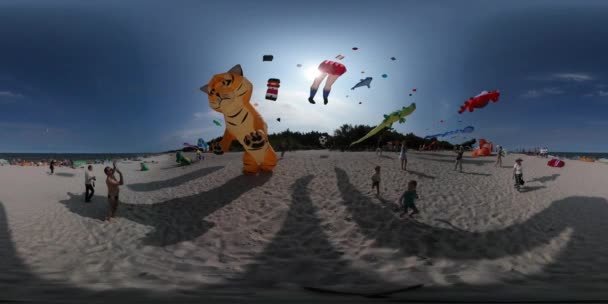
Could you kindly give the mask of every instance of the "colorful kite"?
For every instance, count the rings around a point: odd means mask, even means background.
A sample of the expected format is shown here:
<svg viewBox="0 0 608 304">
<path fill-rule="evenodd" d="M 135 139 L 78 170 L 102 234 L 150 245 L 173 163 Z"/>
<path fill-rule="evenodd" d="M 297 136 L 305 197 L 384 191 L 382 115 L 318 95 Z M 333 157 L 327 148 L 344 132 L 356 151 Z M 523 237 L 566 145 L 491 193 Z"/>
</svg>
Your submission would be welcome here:
<svg viewBox="0 0 608 304">
<path fill-rule="evenodd" d="M 365 140 L 373 136 L 385 128 L 391 128 L 393 123 L 397 122 L 402 123 L 406 121 L 405 117 L 412 114 L 416 109 L 416 104 L 412 103 L 409 107 L 404 107 L 400 110 L 396 111 L 384 116 L 384 120 L 367 134 L 358 140 L 349 145 L 352 146 Z"/>
<path fill-rule="evenodd" d="M 275 78 L 269 78 L 268 81 L 267 87 L 266 98 L 267 100 L 271 100 L 276 101 L 278 97 L 278 89 L 280 86 L 280 80 Z"/>
<path fill-rule="evenodd" d="M 353 87 L 350 89 L 353 90 L 356 88 L 366 86 L 369 88 L 371 88 L 370 86 L 371 82 L 373 79 L 372 77 L 368 77 L 364 79 L 361 79 L 359 83 L 358 83 Z"/>
<path fill-rule="evenodd" d="M 483 91 L 478 95 L 467 100 L 464 104 L 460 109 L 458 113 L 461 114 L 467 109 L 471 112 L 473 112 L 475 108 L 484 108 L 488 104 L 490 100 L 494 102 L 499 101 L 500 93 L 497 89 L 492 91 Z"/>
<path fill-rule="evenodd" d="M 331 87 L 338 77 L 339 77 L 347 71 L 346 67 L 343 64 L 332 61 L 326 60 L 319 65 L 318 70 L 322 73 L 317 77 L 316 77 L 310 89 L 310 95 L 308 100 L 311 104 L 315 104 L 314 98 L 321 82 L 327 77 L 327 80 L 323 89 L 324 104 L 328 104 L 328 97 L 331 91 Z"/>
<path fill-rule="evenodd" d="M 199 138 L 197 142 L 197 145 L 199 148 L 208 149 L 208 145 L 203 138 Z"/>
<path fill-rule="evenodd" d="M 214 145 L 213 152 L 218 155 L 228 152 L 233 141 L 237 139 L 244 149 L 243 160 L 243 174 L 254 175 L 261 171 L 272 171 L 277 163 L 277 157 L 272 147 L 269 143 L 267 125 L 262 117 L 250 103 L 251 96 L 254 88 L 251 82 L 246 78 L 240 65 L 236 65 L 227 72 L 214 75 L 207 85 L 202 86 L 200 90 L 208 95 L 209 106 L 214 110 L 224 115 L 226 126 L 224 134 L 219 144 Z"/>
<path fill-rule="evenodd" d="M 425 136 L 424 139 L 429 139 L 441 137 L 444 137 L 457 134 L 466 133 L 471 133 L 474 131 L 474 127 L 472 126 L 468 126 L 462 129 L 459 129 L 443 133 Z"/>
</svg>

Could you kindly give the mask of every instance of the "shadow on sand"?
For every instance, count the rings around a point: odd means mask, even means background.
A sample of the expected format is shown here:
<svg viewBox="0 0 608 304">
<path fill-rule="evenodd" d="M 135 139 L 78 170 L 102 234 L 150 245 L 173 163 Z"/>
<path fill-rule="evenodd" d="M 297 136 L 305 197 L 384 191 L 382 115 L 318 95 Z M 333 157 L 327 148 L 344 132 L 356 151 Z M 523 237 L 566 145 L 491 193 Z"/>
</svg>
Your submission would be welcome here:
<svg viewBox="0 0 608 304">
<path fill-rule="evenodd" d="M 534 178 L 528 181 L 529 182 L 537 182 L 544 183 L 552 181 L 554 181 L 561 175 L 559 174 L 551 174 L 553 175 Z"/>
<path fill-rule="evenodd" d="M 436 178 L 435 176 L 424 174 L 426 173 L 419 172 L 412 170 L 406 170 L 407 173 L 415 175 L 421 178 L 431 179 L 435 179 Z"/>
<path fill-rule="evenodd" d="M 383 222 L 394 218 L 390 211 L 379 207 L 354 188 L 344 170 L 335 168 L 342 197 L 350 200 L 342 202 L 361 232 L 376 242 L 377 247 L 396 247 L 392 239 L 399 239 L 400 256 L 421 255 L 459 259 L 493 259 L 527 252 L 534 248 L 548 244 L 563 233 L 568 231 L 568 237 L 560 251 L 536 274 L 528 275 L 523 283 L 541 281 L 550 286 L 569 286 L 587 291 L 581 284 L 593 282 L 607 282 L 608 262 L 604 236 L 596 232 L 608 230 L 608 202 L 605 198 L 573 196 L 555 201 L 545 209 L 522 222 L 502 229 L 478 233 L 460 229 L 443 220 L 451 229 L 440 228 L 421 223 L 413 224 L 406 221 Z M 4 205 L 0 202 L 0 300 L 6 302 L 85 303 L 125 303 L 134 302 L 199 303 L 204 299 L 213 303 L 255 302 L 260 303 L 283 303 L 287 301 L 295 303 L 336 303 L 363 303 L 356 298 L 323 297 L 310 299 L 306 294 L 279 288 L 246 294 L 241 288 L 231 289 L 232 284 L 226 284 L 223 289 L 203 286 L 197 289 L 161 291 L 151 289 L 119 288 L 96 290 L 78 287 L 34 274 L 18 255 L 12 238 Z M 276 282 L 297 282 L 301 274 L 288 273 L 287 269 L 311 272 L 304 280 L 317 280 L 327 282 L 355 275 L 366 281 L 374 281 L 378 284 L 390 284 L 361 269 L 351 273 L 348 260 L 340 258 L 343 254 L 333 247 L 324 231 L 325 227 L 315 214 L 315 210 L 307 189 L 312 177 L 306 176 L 299 179 L 292 187 L 292 204 L 282 228 L 265 249 L 246 270 L 242 277 L 243 281 L 258 281 L 265 286 Z M 513 281 L 514 285 L 505 285 L 510 279 L 499 283 L 483 285 L 480 289 L 462 282 L 456 286 L 432 286 L 407 294 L 410 301 L 418 296 L 428 301 L 455 300 L 447 296 L 459 295 L 457 299 L 477 302 L 514 300 L 505 290 L 520 288 L 522 281 Z M 92 204 L 68 201 L 64 203 L 78 214 L 84 214 L 83 209 L 102 209 L 104 200 L 97 196 Z M 197 195 L 180 203 L 168 201 L 163 208 L 178 207 L 197 209 L 205 198 Z M 220 191 L 212 190 L 206 192 L 215 207 L 226 201 L 218 198 Z M 317 264 L 305 261 L 307 256 L 325 254 L 327 263 Z M 296 254 L 285 250 L 284 242 L 299 242 L 301 250 Z M 552 297 L 563 301 L 575 298 L 580 301 L 590 298 L 560 293 Z M 550 296 L 519 292 L 519 298 L 540 300 Z M 232 186 L 247 184 L 250 180 L 237 177 L 231 182 Z M 163 220 L 159 218 L 150 218 L 144 221 L 158 228 L 165 225 L 151 222 Z M 439 240 L 444 242 L 441 248 L 432 248 Z M 298 267 L 286 267 L 292 259 Z M 147 206 L 139 207 L 145 216 Z M 176 212 L 175 208 L 164 211 Z M 284 254 L 286 259 L 279 258 Z"/>
<path fill-rule="evenodd" d="M 74 177 L 75 175 L 74 173 L 60 172 L 52 174 L 56 176 L 67 177 Z"/>
<path fill-rule="evenodd" d="M 206 167 L 186 174 L 180 175 L 176 177 L 171 179 L 145 183 L 131 184 L 126 186 L 134 191 L 142 192 L 149 191 L 153 191 L 171 187 L 174 187 L 202 177 L 212 173 L 219 170 L 223 168 L 223 166 L 215 166 L 211 167 Z"/>
</svg>

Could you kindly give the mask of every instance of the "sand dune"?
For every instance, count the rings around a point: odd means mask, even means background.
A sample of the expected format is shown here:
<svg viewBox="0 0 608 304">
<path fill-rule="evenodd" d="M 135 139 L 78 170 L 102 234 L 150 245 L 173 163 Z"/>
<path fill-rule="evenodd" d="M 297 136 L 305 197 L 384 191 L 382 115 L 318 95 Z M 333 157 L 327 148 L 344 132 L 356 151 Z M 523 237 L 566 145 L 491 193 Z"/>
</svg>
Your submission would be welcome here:
<svg viewBox="0 0 608 304">
<path fill-rule="evenodd" d="M 318 151 L 287 153 L 273 173 L 254 177 L 241 175 L 241 153 L 213 156 L 187 167 L 176 167 L 170 156 L 158 156 L 159 164 L 149 164 L 151 171 L 141 172 L 137 162 L 120 163 L 126 176 L 117 217 L 112 223 L 102 222 L 107 212 L 106 192 L 101 165 L 96 165 L 97 186 L 93 203 L 84 203 L 84 171 L 60 168 L 54 176 L 48 175 L 46 167 L 0 167 L 0 299 L 46 299 L 80 301 L 91 296 L 118 301 L 126 298 L 188 302 L 204 297 L 215 302 L 243 300 L 253 295 L 262 302 L 286 300 L 315 301 L 369 301 L 364 298 L 339 298 L 308 293 L 301 286 L 320 286 L 339 290 L 372 291 L 422 284 L 426 287 L 392 297 L 412 299 L 521 299 L 606 298 L 604 287 L 608 281 L 608 247 L 602 234 L 608 227 L 608 188 L 604 187 L 608 166 L 571 161 L 562 170 L 545 166 L 546 160 L 524 156 L 525 189 L 521 194 L 513 189 L 511 178 L 514 155 L 507 156 L 502 167 L 494 168 L 494 158 L 465 159 L 464 173 L 453 171 L 453 152 L 411 152 L 407 172 L 400 171 L 397 154 L 349 153 Z M 420 215 L 416 221 L 396 218 L 396 201 L 411 178 L 418 181 Z M 371 176 L 375 165 L 382 166 L 381 196 L 371 193 Z"/>
</svg>

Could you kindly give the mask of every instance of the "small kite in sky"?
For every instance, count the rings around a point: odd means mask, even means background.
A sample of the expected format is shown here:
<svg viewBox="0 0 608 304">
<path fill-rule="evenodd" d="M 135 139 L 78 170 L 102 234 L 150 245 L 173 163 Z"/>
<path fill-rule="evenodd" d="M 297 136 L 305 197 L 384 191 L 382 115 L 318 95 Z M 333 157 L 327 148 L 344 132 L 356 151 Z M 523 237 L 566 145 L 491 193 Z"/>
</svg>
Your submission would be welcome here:
<svg viewBox="0 0 608 304">
<path fill-rule="evenodd" d="M 341 60 L 345 58 L 344 56 L 339 54 L 339 56 L 338 54 L 335 58 L 339 60 Z"/>
<path fill-rule="evenodd" d="M 365 72 L 366 71 L 361 71 L 361 74 L 364 74 Z"/>
<path fill-rule="evenodd" d="M 455 135 L 463 133 L 464 134 L 468 133 L 472 133 L 474 131 L 474 127 L 472 126 L 468 126 L 464 128 L 446 132 L 444 133 L 429 135 L 425 137 L 424 138 L 424 139 L 428 139 L 441 137 L 445 137 L 451 135 Z"/>
<path fill-rule="evenodd" d="M 389 58 L 394 61 L 397 59 L 394 57 Z"/>
<path fill-rule="evenodd" d="M 383 78 L 387 78 L 389 76 L 386 74 L 382 74 L 382 76 Z"/>
<path fill-rule="evenodd" d="M 368 78 L 362 79 L 356 85 L 350 89 L 353 90 L 356 88 L 366 86 L 369 88 L 371 88 L 370 85 L 373 78 L 371 77 L 366 77 Z"/>
<path fill-rule="evenodd" d="M 359 104 L 362 104 L 362 102 L 359 102 Z"/>
<path fill-rule="evenodd" d="M 273 59 L 273 55 L 263 55 L 263 61 L 272 61 Z"/>
<path fill-rule="evenodd" d="M 416 92 L 418 90 L 415 88 L 411 90 L 414 92 Z"/>
<path fill-rule="evenodd" d="M 458 113 L 461 114 L 467 109 L 471 112 L 473 112 L 475 108 L 484 108 L 488 104 L 490 100 L 494 102 L 498 102 L 501 93 L 497 90 L 493 90 L 491 91 L 483 91 L 478 95 L 467 100 L 464 104 L 460 109 Z"/>
<path fill-rule="evenodd" d="M 218 126 L 222 126 L 222 124 L 217 120 L 213 120 L 213 123 Z"/>
<path fill-rule="evenodd" d="M 302 64 L 297 64 L 296 66 L 299 68 L 303 67 L 302 66 Z"/>
<path fill-rule="evenodd" d="M 354 51 L 358 50 L 358 47 L 353 47 L 352 50 L 356 50 Z"/>
<path fill-rule="evenodd" d="M 324 104 L 328 104 L 328 97 L 331 91 L 331 87 L 338 77 L 339 77 L 347 71 L 346 67 L 342 64 L 334 61 L 325 60 L 319 65 L 318 70 L 321 72 L 320 75 L 315 78 L 312 85 L 310 89 L 310 95 L 308 100 L 311 104 L 315 104 L 314 97 L 316 94 L 321 82 L 327 77 L 323 91 Z"/>
<path fill-rule="evenodd" d="M 280 80 L 275 78 L 269 78 L 268 81 L 267 87 L 266 98 L 267 100 L 271 100 L 276 101 L 278 97 L 278 89 L 280 86 Z"/>
<path fill-rule="evenodd" d="M 279 118 L 277 118 L 277 121 L 280 122 L 282 120 Z"/>
</svg>

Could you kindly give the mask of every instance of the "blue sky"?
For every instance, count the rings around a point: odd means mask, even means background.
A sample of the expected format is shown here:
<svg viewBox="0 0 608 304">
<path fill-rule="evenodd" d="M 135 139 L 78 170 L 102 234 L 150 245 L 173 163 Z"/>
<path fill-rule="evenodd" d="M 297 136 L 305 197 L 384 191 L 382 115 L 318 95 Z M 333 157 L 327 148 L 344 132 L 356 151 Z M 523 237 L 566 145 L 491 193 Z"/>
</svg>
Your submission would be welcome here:
<svg viewBox="0 0 608 304">
<path fill-rule="evenodd" d="M 481 137 L 510 148 L 544 145 L 555 151 L 608 152 L 607 136 L 608 90 L 608 5 L 605 1 L 219 1 L 0 1 L 0 152 L 151 152 L 177 148 L 184 142 L 194 143 L 198 137 L 211 138 L 222 135 L 224 130 L 211 122 L 222 115 L 210 111 L 206 96 L 197 89 L 215 75 L 239 63 L 254 86 L 253 100 L 273 133 L 288 129 L 304 131 L 315 130 L 331 132 L 343 123 L 376 125 L 383 115 L 416 101 L 417 111 L 395 129 L 423 136 L 453 130 L 469 125 L 476 126 L 475 138 Z M 324 106 L 319 93 L 316 106 L 306 102 L 311 81 L 307 73 L 322 61 L 340 54 L 348 70 L 333 86 L 329 105 Z M 456 114 L 462 102 L 469 97 L 493 88 L 502 91 L 501 100 L 473 113 Z M 263 99 L 268 78 L 282 79 L 277 102 Z M 361 78 L 374 77 L 370 88 L 351 89 Z M 274 62 L 262 62 L 263 54 L 275 55 Z M 418 88 L 413 97 L 408 96 L 412 88 Z"/>
</svg>

